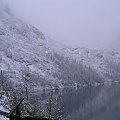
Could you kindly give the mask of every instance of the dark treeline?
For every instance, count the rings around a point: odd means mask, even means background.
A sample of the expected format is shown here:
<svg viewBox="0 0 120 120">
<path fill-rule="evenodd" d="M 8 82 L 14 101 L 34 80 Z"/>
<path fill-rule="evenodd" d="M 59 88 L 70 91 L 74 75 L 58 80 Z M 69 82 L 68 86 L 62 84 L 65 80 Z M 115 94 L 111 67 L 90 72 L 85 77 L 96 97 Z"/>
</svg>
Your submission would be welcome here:
<svg viewBox="0 0 120 120">
<path fill-rule="evenodd" d="M 50 59 L 55 62 L 53 63 L 59 68 L 59 72 L 54 73 L 53 75 L 60 80 L 62 80 L 64 84 L 69 85 L 69 84 L 71 85 L 76 83 L 81 84 L 94 84 L 96 81 L 96 83 L 100 83 L 104 82 L 104 79 L 103 78 L 99 76 L 97 72 L 91 68 L 83 65 L 79 62 L 73 59 L 69 59 L 69 58 L 62 56 L 64 55 L 60 55 L 56 53 L 52 55 L 49 55 Z"/>
</svg>

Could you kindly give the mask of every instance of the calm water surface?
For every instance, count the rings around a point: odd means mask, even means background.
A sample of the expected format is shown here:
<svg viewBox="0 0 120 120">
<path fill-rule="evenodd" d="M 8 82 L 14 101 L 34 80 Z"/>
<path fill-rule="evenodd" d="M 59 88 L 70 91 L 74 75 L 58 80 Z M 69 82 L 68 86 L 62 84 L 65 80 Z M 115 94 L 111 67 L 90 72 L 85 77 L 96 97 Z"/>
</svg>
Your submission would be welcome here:
<svg viewBox="0 0 120 120">
<path fill-rule="evenodd" d="M 62 99 L 63 113 L 66 113 L 66 116 L 68 120 L 120 120 L 120 84 L 113 84 L 111 85 L 104 85 L 95 87 L 91 86 L 77 89 L 72 89 L 68 88 L 63 90 L 62 93 L 61 97 Z"/>
</svg>

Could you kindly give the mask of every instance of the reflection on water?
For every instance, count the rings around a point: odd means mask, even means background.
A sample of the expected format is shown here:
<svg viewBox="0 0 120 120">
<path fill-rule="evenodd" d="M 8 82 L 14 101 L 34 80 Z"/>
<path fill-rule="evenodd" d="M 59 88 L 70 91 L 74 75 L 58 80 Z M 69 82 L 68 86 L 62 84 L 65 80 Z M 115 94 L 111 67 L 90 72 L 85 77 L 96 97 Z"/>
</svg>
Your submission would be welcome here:
<svg viewBox="0 0 120 120">
<path fill-rule="evenodd" d="M 110 85 L 105 85 L 94 87 L 88 87 L 82 88 L 75 90 L 77 89 L 68 89 L 68 88 L 62 91 L 62 96 L 61 94 L 62 102 L 62 106 L 64 106 L 63 111 L 63 112 L 68 114 L 67 115 L 68 120 L 120 120 L 120 85 L 114 84 Z"/>
</svg>

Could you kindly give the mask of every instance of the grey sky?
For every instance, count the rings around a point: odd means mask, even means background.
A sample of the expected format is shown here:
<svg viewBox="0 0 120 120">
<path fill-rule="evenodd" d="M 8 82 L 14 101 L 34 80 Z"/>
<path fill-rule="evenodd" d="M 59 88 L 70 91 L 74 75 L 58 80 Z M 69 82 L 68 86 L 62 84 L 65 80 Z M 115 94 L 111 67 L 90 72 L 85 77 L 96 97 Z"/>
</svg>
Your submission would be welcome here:
<svg viewBox="0 0 120 120">
<path fill-rule="evenodd" d="M 6 0 L 9 4 L 14 14 L 25 21 L 35 26 L 41 30 L 43 32 L 54 40 L 60 41 L 61 42 L 65 44 L 72 45 L 82 46 L 92 48 L 100 48 L 98 49 L 114 46 L 118 46 L 119 48 L 120 42 L 120 0 Z"/>
</svg>

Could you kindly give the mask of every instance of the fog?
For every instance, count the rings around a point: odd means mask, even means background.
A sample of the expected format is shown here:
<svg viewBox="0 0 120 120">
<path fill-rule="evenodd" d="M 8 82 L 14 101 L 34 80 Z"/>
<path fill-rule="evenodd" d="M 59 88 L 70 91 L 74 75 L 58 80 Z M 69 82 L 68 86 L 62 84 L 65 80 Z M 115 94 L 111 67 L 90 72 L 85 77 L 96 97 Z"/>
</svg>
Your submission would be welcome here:
<svg viewBox="0 0 120 120">
<path fill-rule="evenodd" d="M 35 26 L 48 36 L 54 40 L 61 42 L 61 43 L 73 46 L 81 46 L 90 48 L 99 49 L 114 48 L 119 49 L 120 42 L 120 0 L 5 0 L 9 5 L 13 14 L 14 14 L 18 17 L 26 22 L 31 24 Z"/>
</svg>

